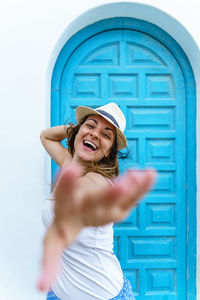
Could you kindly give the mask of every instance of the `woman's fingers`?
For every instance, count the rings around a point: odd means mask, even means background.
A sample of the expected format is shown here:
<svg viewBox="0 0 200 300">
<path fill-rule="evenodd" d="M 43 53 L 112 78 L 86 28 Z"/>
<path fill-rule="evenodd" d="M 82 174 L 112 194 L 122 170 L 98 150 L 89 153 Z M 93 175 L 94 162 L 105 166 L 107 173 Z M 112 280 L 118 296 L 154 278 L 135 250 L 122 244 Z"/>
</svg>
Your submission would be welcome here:
<svg viewBox="0 0 200 300">
<path fill-rule="evenodd" d="M 105 189 L 106 190 L 101 191 L 101 203 L 109 206 L 115 204 L 118 200 L 124 193 L 125 192 L 124 187 L 122 184 L 115 184 L 112 186 L 110 186 Z"/>
<path fill-rule="evenodd" d="M 78 205 L 78 201 L 75 200 L 73 196 L 74 191 L 77 180 L 81 175 L 82 173 L 82 169 L 79 165 L 75 164 L 71 164 L 70 167 L 66 168 L 62 170 L 54 190 L 55 203 L 54 207 L 55 217 L 55 221 L 61 222 L 59 221 L 63 220 L 66 220 L 67 217 L 76 211 Z"/>
<path fill-rule="evenodd" d="M 125 191 L 124 196 L 121 198 L 120 205 L 122 208 L 127 209 L 137 204 L 137 203 L 144 194 L 148 192 L 148 191 L 156 180 L 156 171 L 154 170 L 138 170 L 136 171 L 129 171 L 123 180 L 123 181 L 119 183 L 122 184 Z"/>
<path fill-rule="evenodd" d="M 83 170 L 81 166 L 77 164 L 72 164 L 67 168 L 62 169 L 57 181 L 54 191 L 54 194 L 57 201 L 58 198 L 58 201 L 65 201 L 63 195 L 66 196 L 72 192 L 77 178 L 79 178 L 81 175 Z"/>
<path fill-rule="evenodd" d="M 105 199 L 108 204 L 106 209 L 104 213 L 104 219 L 110 220 L 116 222 L 120 221 L 126 218 L 131 209 L 138 204 L 138 202 L 147 191 L 148 191 L 155 181 L 156 177 L 156 171 L 154 170 L 137 171 L 130 171 L 121 177 L 116 180 L 114 185 L 109 193 L 110 193 L 111 197 L 111 202 L 107 196 Z"/>
</svg>

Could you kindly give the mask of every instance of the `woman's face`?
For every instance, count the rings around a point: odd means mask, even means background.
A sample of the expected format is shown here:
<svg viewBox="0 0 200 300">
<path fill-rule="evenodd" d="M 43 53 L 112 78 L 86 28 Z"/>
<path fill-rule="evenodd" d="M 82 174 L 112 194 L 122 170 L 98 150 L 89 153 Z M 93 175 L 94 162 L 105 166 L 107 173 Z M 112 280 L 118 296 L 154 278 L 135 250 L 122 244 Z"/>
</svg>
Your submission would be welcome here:
<svg viewBox="0 0 200 300">
<path fill-rule="evenodd" d="M 110 151 L 115 139 L 116 132 L 114 126 L 102 117 L 98 115 L 90 115 L 86 120 L 81 126 L 75 138 L 74 145 L 75 152 L 74 155 L 74 159 L 80 161 L 80 160 L 87 161 L 96 161 L 96 162 L 109 155 Z"/>
</svg>

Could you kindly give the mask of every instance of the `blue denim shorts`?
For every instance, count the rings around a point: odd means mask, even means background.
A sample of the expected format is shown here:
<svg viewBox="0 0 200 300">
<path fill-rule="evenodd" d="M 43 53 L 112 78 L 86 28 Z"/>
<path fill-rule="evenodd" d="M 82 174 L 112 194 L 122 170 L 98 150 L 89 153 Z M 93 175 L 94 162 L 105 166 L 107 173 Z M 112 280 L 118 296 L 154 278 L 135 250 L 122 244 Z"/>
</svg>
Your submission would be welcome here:
<svg viewBox="0 0 200 300">
<path fill-rule="evenodd" d="M 124 282 L 123 287 L 119 294 L 110 300 L 133 300 L 135 299 L 133 293 L 131 285 L 129 280 L 125 277 L 124 278 Z M 47 295 L 47 299 L 45 300 L 60 300 L 62 299 L 58 298 L 52 290 L 49 290 L 48 294 Z"/>
<path fill-rule="evenodd" d="M 124 276 L 124 283 L 122 289 L 118 295 L 111 299 L 109 300 L 133 300 L 135 299 L 133 293 L 130 281 Z"/>
</svg>

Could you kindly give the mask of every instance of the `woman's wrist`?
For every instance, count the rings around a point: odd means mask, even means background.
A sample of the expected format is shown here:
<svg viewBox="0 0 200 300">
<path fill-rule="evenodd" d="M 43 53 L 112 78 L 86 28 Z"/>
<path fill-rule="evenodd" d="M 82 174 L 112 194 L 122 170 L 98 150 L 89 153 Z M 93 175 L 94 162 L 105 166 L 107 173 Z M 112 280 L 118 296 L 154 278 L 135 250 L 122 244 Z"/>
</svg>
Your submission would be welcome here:
<svg viewBox="0 0 200 300">
<path fill-rule="evenodd" d="M 64 130 L 66 134 L 66 138 L 68 138 L 68 129 L 72 126 L 68 124 L 66 125 L 62 125 L 64 126 Z"/>
</svg>

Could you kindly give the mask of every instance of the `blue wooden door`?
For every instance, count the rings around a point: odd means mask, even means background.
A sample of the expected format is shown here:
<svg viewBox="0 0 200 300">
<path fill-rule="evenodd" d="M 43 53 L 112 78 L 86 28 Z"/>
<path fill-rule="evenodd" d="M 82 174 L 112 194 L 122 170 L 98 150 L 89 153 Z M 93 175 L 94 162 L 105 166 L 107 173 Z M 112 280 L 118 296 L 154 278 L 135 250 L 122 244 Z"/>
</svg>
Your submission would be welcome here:
<svg viewBox="0 0 200 300">
<path fill-rule="evenodd" d="M 167 48 L 158 40 L 140 31 L 124 29 L 116 29 L 102 32 L 92 36 L 80 44 L 71 54 L 60 75 L 59 91 L 55 89 L 57 105 L 59 109 L 59 123 L 62 124 L 67 121 L 75 122 L 75 108 L 79 105 L 95 107 L 114 101 L 122 108 L 127 120 L 127 125 L 125 133 L 128 140 L 129 158 L 125 161 L 119 163 L 122 173 L 128 168 L 144 168 L 152 166 L 158 170 L 159 174 L 158 181 L 153 189 L 131 213 L 127 219 L 115 226 L 114 250 L 121 264 L 123 271 L 132 284 L 136 299 L 172 300 L 176 299 L 181 300 L 186 299 L 186 254 L 187 248 L 186 235 L 186 118 L 185 108 L 186 95 L 184 78 L 176 59 Z"/>
</svg>

